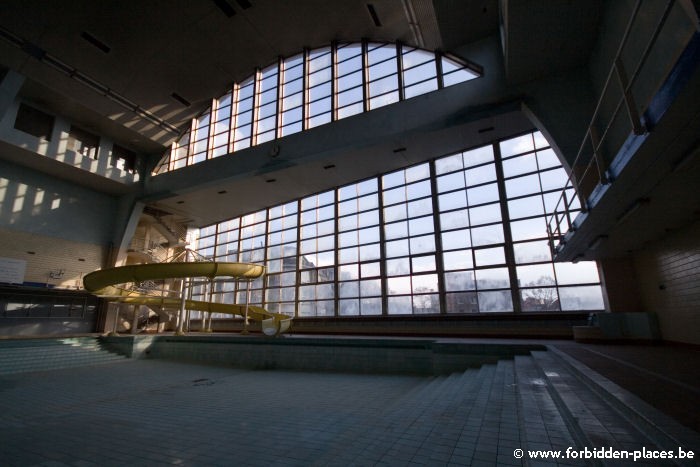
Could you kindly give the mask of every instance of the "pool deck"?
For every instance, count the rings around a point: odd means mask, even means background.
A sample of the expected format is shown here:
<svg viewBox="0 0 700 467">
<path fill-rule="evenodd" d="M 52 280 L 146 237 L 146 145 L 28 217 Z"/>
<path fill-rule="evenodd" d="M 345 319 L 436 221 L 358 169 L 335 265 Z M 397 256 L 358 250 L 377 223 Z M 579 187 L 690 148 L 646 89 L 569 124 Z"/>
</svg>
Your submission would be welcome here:
<svg viewBox="0 0 700 467">
<path fill-rule="evenodd" d="M 691 348 L 662 345 L 579 344 L 571 341 L 429 338 L 444 344 L 544 344 L 548 349 L 445 375 L 380 374 L 318 371 L 256 370 L 152 358 L 124 360 L 100 365 L 0 376 L 0 466 L 242 465 L 476 465 L 672 465 L 657 461 L 596 461 L 568 458 L 555 461 L 529 458 L 527 450 L 608 447 L 630 450 L 662 448 L 692 450 L 700 457 L 698 426 L 700 383 L 699 350 Z M 663 440 L 641 426 L 645 423 L 656 424 L 670 436 Z M 635 413 L 621 416 L 612 399 L 630 407 Z M 681 461 L 679 465 L 697 465 L 697 459 Z M 524 448 L 525 456 L 520 460 L 513 454 Z M 303 336 L 287 338 L 290 343 Z"/>
</svg>

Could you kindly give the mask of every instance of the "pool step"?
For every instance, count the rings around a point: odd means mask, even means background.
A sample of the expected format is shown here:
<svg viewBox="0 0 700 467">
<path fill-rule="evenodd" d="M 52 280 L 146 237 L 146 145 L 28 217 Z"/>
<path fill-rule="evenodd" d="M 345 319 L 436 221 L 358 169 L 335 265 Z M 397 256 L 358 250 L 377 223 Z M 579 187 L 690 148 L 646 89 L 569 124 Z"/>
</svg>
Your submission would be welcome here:
<svg viewBox="0 0 700 467">
<path fill-rule="evenodd" d="M 126 357 L 109 351 L 102 348 L 97 337 L 76 337 L 72 338 L 30 339 L 0 340 L 0 375 L 12 374 L 36 371 L 41 371 L 102 364 L 120 361 L 124 361 Z"/>
<path fill-rule="evenodd" d="M 619 453 L 639 451 L 677 451 L 679 447 L 697 452 L 700 447 L 700 436 L 691 430 L 687 429 L 650 406 L 640 408 L 644 403 L 633 395 L 621 389 L 588 368 L 557 350 L 533 351 L 529 357 L 515 357 L 518 393 L 524 437 L 522 449 L 533 451 L 560 450 L 564 456 L 567 449 L 575 451 L 576 458 L 568 457 L 561 460 L 589 465 L 619 465 L 619 459 L 583 458 L 577 453 L 596 450 L 611 450 Z M 642 459 L 635 460 L 634 465 L 658 465 L 658 459 Z M 687 460 L 668 460 L 667 465 L 690 465 Z M 646 424 L 640 420 L 640 409 L 646 419 Z M 626 463 L 632 465 L 631 457 Z"/>
</svg>

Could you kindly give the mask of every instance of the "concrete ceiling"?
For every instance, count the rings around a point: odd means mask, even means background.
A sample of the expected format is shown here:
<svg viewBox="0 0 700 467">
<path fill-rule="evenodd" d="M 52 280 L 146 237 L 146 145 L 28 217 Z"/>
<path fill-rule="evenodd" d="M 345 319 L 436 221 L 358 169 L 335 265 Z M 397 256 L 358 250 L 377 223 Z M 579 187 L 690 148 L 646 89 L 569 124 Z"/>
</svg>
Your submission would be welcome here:
<svg viewBox="0 0 700 467">
<path fill-rule="evenodd" d="M 594 45 L 598 23 L 597 9 L 603 0 L 573 2 L 566 0 L 287 0 L 73 0 L 67 3 L 38 0 L 4 0 L 0 20 L 0 65 L 17 71 L 26 78 L 20 96 L 140 153 L 158 158 L 192 118 L 205 109 L 234 82 L 249 76 L 255 67 L 266 65 L 281 57 L 338 40 L 398 41 L 457 54 L 471 43 L 499 36 L 506 40 L 503 47 L 508 79 L 513 85 L 586 64 Z M 391 141 L 363 149 L 364 170 L 326 170 L 323 166 L 351 167 L 360 155 L 355 150 L 335 155 L 313 169 L 320 171 L 313 177 L 304 176 L 306 168 L 297 167 L 276 174 L 277 183 L 264 185 L 264 192 L 277 194 L 268 198 L 253 197 L 250 201 L 254 206 L 271 202 L 304 184 L 304 191 L 316 191 L 397 168 L 397 163 L 410 164 L 420 160 L 409 153 L 393 159 L 366 155 L 391 153 L 396 142 Z M 222 191 L 235 192 L 232 186 L 210 187 L 202 180 L 202 190 L 175 194 L 156 202 L 201 225 L 233 214 L 221 212 Z M 497 133 L 505 136 L 510 129 L 523 132 L 526 120 L 509 115 L 498 121 Z M 467 146 L 459 126 L 443 133 L 441 147 L 454 148 Z M 494 126 L 494 114 L 477 118 L 469 123 L 470 130 Z M 11 151 L 0 151 L 0 157 L 16 161 L 19 157 Z M 442 154 L 433 145 L 422 159 Z M 78 80 L 77 75 L 98 83 L 97 89 Z M 431 145 L 420 137 L 411 150 Z M 92 189 L 102 189 L 87 176 L 84 183 Z M 69 172 L 64 178 L 81 184 L 80 178 Z M 136 105 L 136 111 L 126 109 L 118 100 Z M 61 177 L 61 171 L 49 166 L 52 175 Z M 266 183 L 263 176 L 247 183 Z M 101 190 L 115 195 L 114 186 Z M 186 206 L 196 206 L 197 212 L 189 211 Z M 31 163 L 39 171 L 45 165 Z M 187 101 L 184 105 L 173 94 Z"/>
<path fill-rule="evenodd" d="M 294 0 L 187 0 L 112 1 L 74 0 L 67 3 L 36 0 L 4 0 L 0 20 L 0 48 L 0 64 L 27 77 L 22 97 L 99 131 L 141 153 L 158 153 L 174 139 L 177 133 L 164 128 L 183 130 L 194 116 L 205 109 L 235 81 L 245 78 L 258 66 L 263 66 L 306 47 L 312 48 L 337 40 L 358 40 L 401 41 L 447 52 L 499 33 L 498 0 Z M 509 73 L 518 78 L 546 74 L 587 58 L 595 31 L 595 9 L 599 2 L 539 1 L 501 1 L 506 6 Z M 161 127 L 105 95 L 105 89 L 162 121 Z M 76 73 L 98 83 L 100 92 L 75 79 Z M 586 17 L 584 22 L 556 27 L 562 18 L 575 18 Z M 56 69 L 55 63 L 73 72 L 74 79 Z M 173 93 L 188 102 L 185 106 Z M 376 13 L 376 23 L 368 6 Z M 550 60 L 554 53 L 560 60 Z"/>
</svg>

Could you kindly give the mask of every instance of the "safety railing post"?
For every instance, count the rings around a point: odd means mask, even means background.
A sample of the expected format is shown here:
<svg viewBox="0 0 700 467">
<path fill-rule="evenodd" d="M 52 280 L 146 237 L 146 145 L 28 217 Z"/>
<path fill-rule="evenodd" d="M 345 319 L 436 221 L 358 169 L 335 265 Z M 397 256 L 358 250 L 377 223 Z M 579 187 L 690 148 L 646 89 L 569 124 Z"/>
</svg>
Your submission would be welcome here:
<svg viewBox="0 0 700 467">
<path fill-rule="evenodd" d="M 624 65 L 624 63 L 619 55 L 615 60 L 614 67 L 620 84 L 622 88 L 624 101 L 632 128 L 635 135 L 640 135 L 644 134 L 646 130 L 641 121 L 639 113 L 635 103 L 635 100 L 630 89 L 630 85 Z"/>
</svg>

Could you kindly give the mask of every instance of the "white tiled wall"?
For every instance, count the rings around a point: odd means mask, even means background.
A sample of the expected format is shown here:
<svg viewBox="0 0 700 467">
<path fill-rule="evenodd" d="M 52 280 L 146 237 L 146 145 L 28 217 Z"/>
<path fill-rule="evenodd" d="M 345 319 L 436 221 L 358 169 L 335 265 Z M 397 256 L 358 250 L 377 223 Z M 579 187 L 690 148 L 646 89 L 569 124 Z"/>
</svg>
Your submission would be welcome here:
<svg viewBox="0 0 700 467">
<path fill-rule="evenodd" d="M 659 318 L 663 339 L 669 341 L 700 344 L 700 220 L 686 227 L 670 233 L 663 239 L 651 245 L 637 255 L 635 259 L 644 311 L 656 312 Z"/>
</svg>

